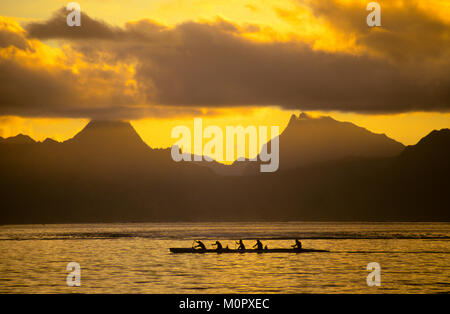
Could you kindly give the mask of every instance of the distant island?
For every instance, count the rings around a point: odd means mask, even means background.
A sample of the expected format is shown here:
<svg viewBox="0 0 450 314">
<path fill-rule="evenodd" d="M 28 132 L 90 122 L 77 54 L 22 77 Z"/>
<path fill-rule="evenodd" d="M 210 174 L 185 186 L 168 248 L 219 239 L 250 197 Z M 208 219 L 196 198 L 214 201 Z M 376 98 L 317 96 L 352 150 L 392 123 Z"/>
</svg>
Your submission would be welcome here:
<svg viewBox="0 0 450 314">
<path fill-rule="evenodd" d="M 350 123 L 337 121 L 329 117 L 313 118 L 302 114 L 292 117 L 287 127 L 280 136 L 280 170 L 274 173 L 260 173 L 255 162 L 236 162 L 232 165 L 225 165 L 215 162 L 173 162 L 169 149 L 152 149 L 140 137 L 130 123 L 121 121 L 92 121 L 71 139 L 61 143 L 50 139 L 38 143 L 26 135 L 0 139 L 1 199 L 0 224 L 45 223 L 124 222 L 179 221 L 288 221 L 294 220 L 345 221 L 450 221 L 449 175 L 450 171 L 450 129 L 432 131 L 415 145 L 406 147 L 384 135 L 376 134 Z"/>
</svg>

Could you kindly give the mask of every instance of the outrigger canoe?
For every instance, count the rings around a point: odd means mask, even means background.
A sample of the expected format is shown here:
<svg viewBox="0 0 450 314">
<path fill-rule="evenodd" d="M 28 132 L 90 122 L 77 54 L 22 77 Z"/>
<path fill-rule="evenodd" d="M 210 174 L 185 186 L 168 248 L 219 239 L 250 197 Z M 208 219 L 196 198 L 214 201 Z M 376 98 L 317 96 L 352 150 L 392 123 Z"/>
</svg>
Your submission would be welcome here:
<svg viewBox="0 0 450 314">
<path fill-rule="evenodd" d="M 254 249 L 236 250 L 238 249 L 229 249 L 225 248 L 221 250 L 213 249 L 206 249 L 206 250 L 190 248 L 170 248 L 170 252 L 175 253 L 301 253 L 324 252 L 330 252 L 327 250 L 305 249 L 296 249 L 278 248 L 258 250 Z"/>
</svg>

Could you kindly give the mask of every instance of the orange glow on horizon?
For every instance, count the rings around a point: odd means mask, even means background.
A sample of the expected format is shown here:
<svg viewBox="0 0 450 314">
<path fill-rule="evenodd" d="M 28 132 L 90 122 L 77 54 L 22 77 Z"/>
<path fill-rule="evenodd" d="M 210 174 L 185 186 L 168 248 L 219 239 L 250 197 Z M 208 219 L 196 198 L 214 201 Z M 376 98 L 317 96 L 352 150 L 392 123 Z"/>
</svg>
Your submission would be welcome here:
<svg viewBox="0 0 450 314">
<path fill-rule="evenodd" d="M 219 0 L 215 1 L 201 0 L 135 0 L 126 5 L 121 1 L 108 1 L 107 7 L 104 2 L 79 0 L 83 12 L 114 25 L 122 27 L 128 22 L 149 19 L 170 27 L 188 21 L 212 22 L 222 19 L 236 26 L 240 36 L 257 41 L 301 41 L 317 50 L 359 53 L 363 48 L 357 45 L 354 34 L 337 29 L 314 14 L 310 0 L 297 1 L 291 0 Z M 39 2 L 24 0 L 8 2 L 2 5 L 2 14 L 11 17 L 0 17 L 0 27 L 19 35 L 32 49 L 19 49 L 13 46 L 0 48 L 0 60 L 13 60 L 19 65 L 37 71 L 46 71 L 54 74 L 66 71 L 74 75 L 75 94 L 81 94 L 89 106 L 89 101 L 104 100 L 106 108 L 115 97 L 102 98 L 117 93 L 125 97 L 124 104 L 131 98 L 139 105 L 145 105 L 145 95 L 140 94 L 135 78 L 136 64 L 112 62 L 106 57 L 95 63 L 73 49 L 67 42 L 43 41 L 25 38 L 23 26 L 26 22 L 47 19 L 57 10 L 66 5 L 66 1 L 44 0 Z M 329 115 L 340 121 L 349 121 L 376 133 L 382 133 L 406 145 L 412 145 L 433 130 L 450 127 L 450 113 L 420 112 L 378 115 L 316 111 L 312 115 Z M 48 137 L 63 141 L 74 136 L 87 123 L 89 119 L 55 118 L 33 118 L 10 116 L 0 116 L 0 137 L 10 137 L 20 133 L 27 134 L 36 140 L 41 141 Z M 217 125 L 224 130 L 227 125 L 257 126 L 262 125 L 278 125 L 282 133 L 293 113 L 298 115 L 300 111 L 283 110 L 277 107 L 241 107 L 237 108 L 208 109 L 216 114 L 207 114 L 203 117 L 204 125 Z M 193 128 L 193 115 L 189 113 L 175 116 L 167 107 L 167 117 L 143 118 L 131 122 L 148 146 L 159 148 L 168 147 L 177 140 L 170 138 L 172 128 L 180 124 Z M 416 1 L 419 8 L 427 7 L 426 13 L 434 18 L 450 22 L 450 3 L 444 0 Z M 334 0 L 343 6 L 360 6 L 364 8 L 367 2 L 363 0 Z M 406 1 L 399 0 L 382 5 L 404 8 Z"/>
<path fill-rule="evenodd" d="M 414 145 L 423 137 L 433 130 L 450 127 L 450 114 L 418 112 L 392 115 L 367 115 L 351 113 L 329 112 L 307 112 L 314 117 L 328 115 L 339 121 L 348 121 L 365 128 L 375 133 L 382 133 L 406 145 Z M 78 132 L 88 123 L 89 119 L 43 118 L 0 117 L 0 136 L 5 138 L 19 134 L 26 134 L 38 141 L 42 141 L 49 137 L 59 141 L 63 141 L 73 137 Z M 259 126 L 264 125 L 268 126 L 277 125 L 280 129 L 280 133 L 284 130 L 292 114 L 298 115 L 301 111 L 288 111 L 273 107 L 267 108 L 235 108 L 223 109 L 219 115 L 200 116 L 203 120 L 203 127 L 210 125 L 218 125 L 225 134 L 225 127 L 241 125 L 245 127 L 250 125 Z M 150 118 L 131 121 L 132 125 L 145 142 L 152 148 L 168 148 L 177 140 L 171 138 L 172 128 L 179 125 L 184 125 L 190 128 L 193 135 L 193 122 L 194 116 L 181 116 L 172 118 Z"/>
</svg>

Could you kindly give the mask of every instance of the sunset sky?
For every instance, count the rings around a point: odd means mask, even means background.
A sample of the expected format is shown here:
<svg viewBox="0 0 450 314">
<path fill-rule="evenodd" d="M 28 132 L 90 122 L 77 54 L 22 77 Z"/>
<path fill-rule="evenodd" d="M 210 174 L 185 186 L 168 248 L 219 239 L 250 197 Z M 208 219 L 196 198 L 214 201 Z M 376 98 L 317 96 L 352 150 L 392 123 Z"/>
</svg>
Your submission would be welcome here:
<svg viewBox="0 0 450 314">
<path fill-rule="evenodd" d="M 152 147 L 168 147 L 176 140 L 170 138 L 170 130 L 177 125 L 193 126 L 193 117 L 202 117 L 205 125 L 280 125 L 280 132 L 287 124 L 290 116 L 305 111 L 315 115 L 329 115 L 338 120 L 349 121 L 377 133 L 384 133 L 406 145 L 413 144 L 432 130 L 450 127 L 450 2 L 445 0 L 381 0 L 381 28 L 369 28 L 366 23 L 368 0 L 209 0 L 78 0 L 82 10 L 82 26 L 69 28 L 66 24 L 67 12 L 64 7 L 69 1 L 43 0 L 19 0 L 0 3 L 0 136 L 5 137 L 25 133 L 40 141 L 50 136 L 60 141 L 71 137 L 91 119 L 111 119 L 130 120 L 143 139 Z"/>
</svg>

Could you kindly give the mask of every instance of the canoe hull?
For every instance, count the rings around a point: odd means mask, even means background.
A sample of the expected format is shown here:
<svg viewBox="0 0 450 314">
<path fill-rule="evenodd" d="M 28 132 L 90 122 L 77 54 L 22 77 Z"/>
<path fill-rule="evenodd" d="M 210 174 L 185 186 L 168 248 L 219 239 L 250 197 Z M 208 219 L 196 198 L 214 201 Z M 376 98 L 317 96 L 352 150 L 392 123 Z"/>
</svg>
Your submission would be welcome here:
<svg viewBox="0 0 450 314">
<path fill-rule="evenodd" d="M 278 248 L 262 250 L 248 249 L 244 250 L 228 249 L 223 249 L 220 251 L 213 249 L 202 250 L 198 249 L 188 248 L 170 248 L 170 252 L 175 253 L 192 253 L 196 254 L 211 253 L 264 253 L 301 253 L 324 252 L 330 252 L 326 250 L 304 249 L 292 249 Z"/>
</svg>

